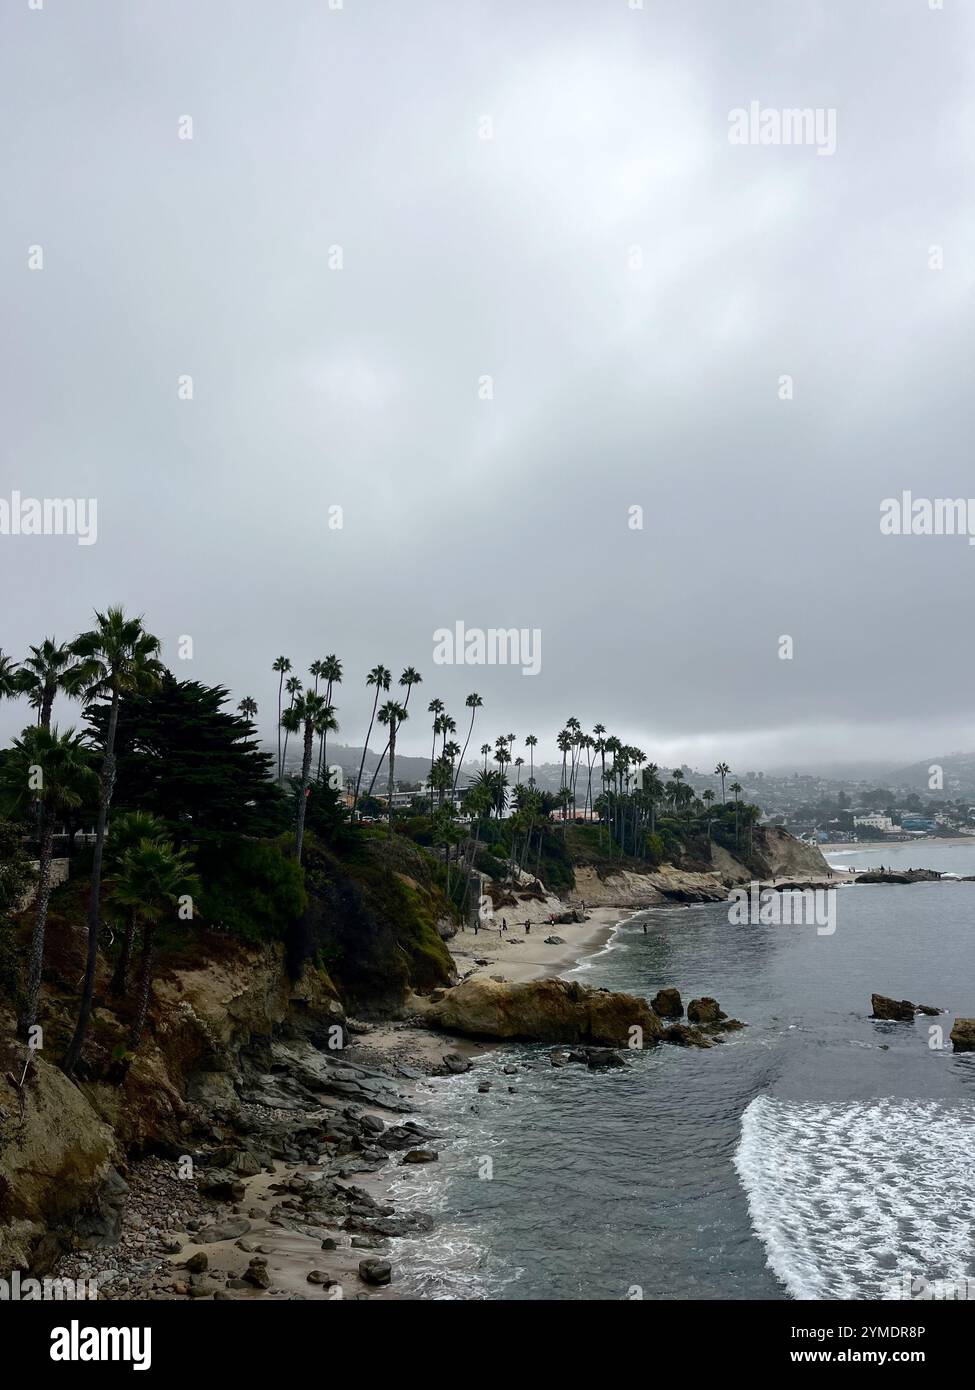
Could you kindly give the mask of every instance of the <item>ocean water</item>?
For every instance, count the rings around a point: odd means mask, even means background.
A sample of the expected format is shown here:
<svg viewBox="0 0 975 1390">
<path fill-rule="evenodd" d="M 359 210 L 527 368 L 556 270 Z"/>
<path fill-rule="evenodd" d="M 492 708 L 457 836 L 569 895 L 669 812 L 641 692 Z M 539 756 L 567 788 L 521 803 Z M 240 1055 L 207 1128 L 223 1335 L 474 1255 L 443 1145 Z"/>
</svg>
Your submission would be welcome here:
<svg viewBox="0 0 975 1390">
<path fill-rule="evenodd" d="M 399 1171 L 397 1200 L 435 1213 L 438 1225 L 433 1237 L 393 1243 L 403 1294 L 420 1297 L 545 1300 L 902 1298 L 906 1279 L 975 1280 L 975 1054 L 953 1054 L 947 1041 L 953 1015 L 975 1016 L 975 883 L 839 888 L 836 932 L 828 937 L 807 926 L 734 926 L 722 903 L 637 913 L 569 977 L 650 997 L 663 985 L 678 985 L 685 1000 L 708 993 L 749 1027 L 708 1052 L 664 1047 L 629 1055 L 623 1070 L 591 1073 L 582 1067 L 551 1068 L 545 1048 L 513 1047 L 494 1053 L 465 1076 L 424 1083 L 416 1117 L 441 1132 L 439 1164 Z M 905 1025 L 870 1021 L 870 995 L 874 991 L 943 1008 L 946 1014 Z M 943 870 L 975 872 L 974 846 L 949 848 Z M 928 866 L 919 847 L 907 845 L 913 863 Z M 894 862 L 890 846 L 874 862 Z"/>
</svg>

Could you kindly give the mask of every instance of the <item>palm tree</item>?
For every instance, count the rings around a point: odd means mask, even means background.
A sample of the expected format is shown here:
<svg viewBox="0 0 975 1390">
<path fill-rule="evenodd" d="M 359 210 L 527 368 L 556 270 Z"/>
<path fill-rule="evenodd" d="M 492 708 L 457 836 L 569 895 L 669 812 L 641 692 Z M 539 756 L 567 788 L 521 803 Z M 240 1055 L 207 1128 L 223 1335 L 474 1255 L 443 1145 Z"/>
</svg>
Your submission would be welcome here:
<svg viewBox="0 0 975 1390">
<path fill-rule="evenodd" d="M 650 830 L 653 834 L 655 830 L 655 817 L 656 803 L 662 797 L 664 789 L 658 775 L 659 771 L 659 766 L 651 761 L 644 770 L 642 776 L 643 788 L 646 794 L 650 810 Z"/>
<path fill-rule="evenodd" d="M 491 752 L 491 746 L 489 743 L 481 744 L 480 752 L 484 759 L 484 766 L 483 771 L 487 773 L 487 759 Z"/>
<path fill-rule="evenodd" d="M 314 677 L 314 684 L 313 693 L 317 695 L 319 681 L 324 672 L 324 661 L 320 660 L 314 660 L 309 667 L 309 674 Z"/>
<path fill-rule="evenodd" d="M 403 672 L 399 680 L 399 684 L 406 687 L 406 697 L 403 704 L 404 709 L 408 708 L 409 697 L 411 689 L 414 684 L 422 683 L 422 677 L 413 667 L 407 667 Z M 371 797 L 374 786 L 390 748 L 390 743 L 388 739 L 375 769 L 366 795 Z"/>
<path fill-rule="evenodd" d="M 142 618 L 128 618 L 120 606 L 95 614 L 96 626 L 77 638 L 71 647 L 78 664 L 71 685 L 87 704 L 100 697 L 110 698 L 111 703 L 101 773 L 101 781 L 88 913 L 88 947 L 82 997 L 76 1027 L 62 1064 L 65 1073 L 71 1075 L 77 1066 L 85 1040 L 93 1002 L 98 953 L 102 864 L 108 817 L 115 777 L 115 743 L 120 703 L 124 697 L 151 692 L 160 684 L 164 669 L 158 657 L 160 641 L 144 629 Z"/>
<path fill-rule="evenodd" d="M 444 794 L 452 785 L 453 771 L 450 761 L 446 757 L 442 756 L 435 760 L 430 772 L 429 781 L 432 796 L 435 791 L 438 796 L 438 803 L 442 805 Z"/>
<path fill-rule="evenodd" d="M 290 678 L 285 685 L 285 690 L 290 696 L 289 708 L 281 718 L 280 726 L 285 732 L 284 746 L 281 766 L 282 770 L 281 777 L 282 781 L 286 766 L 287 750 L 290 733 L 294 731 L 293 721 L 289 721 L 286 717 L 293 708 L 296 700 L 302 689 L 302 683 L 299 677 L 295 676 Z"/>
<path fill-rule="evenodd" d="M 536 736 L 532 734 L 525 737 L 525 744 L 529 751 L 530 772 L 529 777 L 529 786 L 534 786 L 533 755 L 538 741 Z"/>
<path fill-rule="evenodd" d="M 146 839 L 129 848 L 119 861 L 112 897 L 118 907 L 135 916 L 142 928 L 142 946 L 136 1007 L 127 1044 L 128 1053 L 137 1052 L 145 1023 L 152 980 L 156 929 L 163 920 L 176 917 L 188 902 L 192 913 L 192 901 L 201 889 L 187 850 L 176 848 L 169 840 Z"/>
<path fill-rule="evenodd" d="M 712 819 L 710 815 L 711 804 L 715 799 L 715 794 L 711 789 L 707 789 L 701 794 L 701 799 L 705 806 L 705 810 L 708 814 L 707 827 L 708 842 L 710 843 L 711 835 Z"/>
<path fill-rule="evenodd" d="M 517 777 L 517 785 L 520 786 L 520 770 L 524 763 L 524 760 L 520 755 L 514 759 L 514 764 L 517 770 L 518 768 Z"/>
<path fill-rule="evenodd" d="M 97 786 L 97 778 L 91 766 L 91 755 L 82 738 L 71 730 L 62 735 L 45 725 L 25 729 L 22 738 L 14 741 L 3 760 L 0 799 L 6 812 L 15 814 L 28 799 L 35 798 L 39 804 L 40 840 L 38 881 L 35 904 L 35 916 L 28 961 L 27 983 L 18 1020 L 18 1034 L 25 1039 L 36 1021 L 41 983 L 46 925 L 52 884 L 51 874 L 54 831 L 60 815 L 80 805 Z"/>
<path fill-rule="evenodd" d="M 0 647 L 0 698 L 15 698 L 22 692 L 19 683 L 18 666 L 12 659 L 4 655 Z"/>
<path fill-rule="evenodd" d="M 412 686 L 422 683 L 422 676 L 414 667 L 406 667 L 399 679 L 399 685 L 406 687 L 406 696 L 402 707 L 407 710 Z"/>
<path fill-rule="evenodd" d="M 28 696 L 30 704 L 38 710 L 38 723 L 42 727 L 49 730 L 54 700 L 60 691 L 71 693 L 77 663 L 69 644 L 59 644 L 54 638 L 45 638 L 41 645 L 29 647 L 30 654 L 23 662 L 17 674 L 17 678 L 20 691 Z"/>
<path fill-rule="evenodd" d="M 333 653 L 325 657 L 322 663 L 321 678 L 327 681 L 325 696 L 326 704 L 331 708 L 333 686 L 341 683 L 343 672 L 342 664 Z M 325 767 L 327 733 L 333 731 L 329 726 L 321 730 L 319 745 L 318 776 L 320 782 L 323 778 Z"/>
<path fill-rule="evenodd" d="M 296 819 L 294 855 L 297 861 L 301 862 L 305 818 L 310 782 L 310 773 L 315 732 L 321 733 L 326 726 L 336 727 L 333 709 L 327 705 L 323 695 L 319 695 L 312 689 L 306 689 L 303 693 L 297 694 L 292 704 L 283 717 L 286 733 L 303 731 L 303 746 L 301 780 Z"/>
<path fill-rule="evenodd" d="M 291 660 L 284 656 L 279 656 L 272 665 L 272 670 L 280 673 L 278 701 L 278 742 L 277 779 L 279 783 L 283 778 L 283 770 L 281 736 L 282 692 L 285 673 L 291 670 L 292 665 Z"/>
<path fill-rule="evenodd" d="M 238 705 L 238 710 L 244 717 L 250 721 L 254 720 L 258 713 L 258 706 L 254 699 L 250 697 L 244 697 Z"/>
<path fill-rule="evenodd" d="M 389 751 L 389 763 L 387 808 L 389 836 L 393 834 L 393 807 L 394 773 L 396 738 L 398 728 L 408 717 L 406 705 L 393 701 L 387 701 L 378 712 L 378 721 L 389 729 L 388 747 Z"/>
<path fill-rule="evenodd" d="M 368 744 L 376 714 L 380 692 L 385 692 L 389 690 L 392 677 L 389 669 L 379 664 L 370 671 L 367 677 L 367 686 L 375 686 L 375 697 L 356 781 L 351 817 L 354 820 L 359 795 L 365 759 L 368 749 Z"/>
<path fill-rule="evenodd" d="M 444 743 L 442 756 L 450 762 L 452 781 L 451 788 L 451 793 L 456 783 L 455 765 L 461 750 L 459 745 L 452 740 Z"/>
<path fill-rule="evenodd" d="M 739 842 L 739 795 L 743 789 L 740 782 L 736 781 L 731 784 L 730 789 L 734 795 L 735 817 L 735 826 L 736 846 Z"/>
<path fill-rule="evenodd" d="M 433 714 L 433 733 L 431 757 L 431 776 L 433 771 L 436 755 L 436 741 L 439 730 L 439 721 L 445 707 L 442 700 L 435 698 L 428 704 L 428 713 Z M 433 811 L 433 796 L 435 788 L 430 780 L 430 801 L 431 815 Z"/>
<path fill-rule="evenodd" d="M 730 772 L 730 767 L 724 762 L 719 762 L 714 770 L 714 774 L 720 778 L 721 784 L 722 805 L 726 804 L 725 793 L 725 778 Z"/>
<path fill-rule="evenodd" d="M 147 812 L 135 811 L 116 816 L 111 822 L 111 833 L 107 843 L 107 858 L 110 870 L 115 870 L 126 853 L 144 841 L 162 841 L 168 838 L 162 821 Z M 110 984 L 110 991 L 114 996 L 121 997 L 126 993 L 137 922 L 137 912 L 126 912 L 121 949 Z"/>
<path fill-rule="evenodd" d="M 471 710 L 471 718 L 467 736 L 458 762 L 457 773 L 452 790 L 456 792 L 457 780 L 461 771 L 473 728 L 476 710 L 482 706 L 483 702 L 479 694 L 471 693 L 466 697 L 465 706 Z"/>
</svg>

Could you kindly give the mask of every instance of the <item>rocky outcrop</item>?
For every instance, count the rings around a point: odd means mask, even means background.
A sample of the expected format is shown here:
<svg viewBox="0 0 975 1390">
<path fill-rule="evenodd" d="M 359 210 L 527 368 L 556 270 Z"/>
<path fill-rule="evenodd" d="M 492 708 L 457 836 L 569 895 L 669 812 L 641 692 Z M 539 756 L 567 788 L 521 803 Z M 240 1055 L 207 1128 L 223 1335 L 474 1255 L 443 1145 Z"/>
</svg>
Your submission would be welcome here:
<svg viewBox="0 0 975 1390">
<path fill-rule="evenodd" d="M 661 1021 L 645 1001 L 635 996 L 591 988 L 576 982 L 548 979 L 511 984 L 475 976 L 461 983 L 425 1011 L 424 1021 L 431 1026 L 466 1036 L 562 1043 L 587 1043 L 610 1047 L 629 1046 L 636 1036 L 646 1045 L 652 1045 L 662 1033 Z"/>
<path fill-rule="evenodd" d="M 691 1000 L 687 1008 L 687 1014 L 688 1022 L 692 1024 L 710 1024 L 722 1022 L 727 1016 L 713 997 L 706 996 L 698 999 Z"/>
<path fill-rule="evenodd" d="M 897 885 L 924 882 L 940 881 L 943 875 L 939 872 L 927 869 L 912 869 L 900 871 L 883 870 L 866 871 L 857 875 L 856 884 L 880 884 Z"/>
<path fill-rule="evenodd" d="M 826 876 L 830 868 L 818 847 L 805 844 L 797 839 L 782 827 L 770 826 L 756 826 L 753 835 L 752 856 L 763 878 L 793 877 L 806 879 Z"/>
<path fill-rule="evenodd" d="M 954 1052 L 975 1052 L 975 1018 L 956 1018 L 950 1036 Z"/>
<path fill-rule="evenodd" d="M 939 1015 L 942 1011 L 936 1007 L 924 1004 L 916 1004 L 908 1000 L 897 1000 L 874 993 L 871 997 L 871 1016 L 876 1019 L 892 1021 L 912 1021 L 917 1014 L 933 1017 Z"/>
<path fill-rule="evenodd" d="M 574 866 L 575 890 L 569 895 L 573 901 L 583 900 L 590 906 L 603 905 L 641 907 L 659 906 L 668 902 L 699 903 L 723 901 L 727 896 L 728 889 L 751 881 L 794 877 L 805 882 L 817 882 L 828 877 L 829 866 L 818 848 L 804 844 L 780 827 L 755 827 L 749 866 L 716 842 L 710 846 L 710 864 L 692 869 L 666 863 L 645 872 L 622 870 L 601 877 L 593 866 Z"/>
<path fill-rule="evenodd" d="M 877 1020 L 898 1021 L 913 1021 L 915 1014 L 915 1005 L 909 1000 L 897 1000 L 874 993 L 871 997 L 871 1016 Z"/>
<path fill-rule="evenodd" d="M 287 1038 L 299 1049 L 311 1042 L 327 1048 L 344 1040 L 344 1012 L 327 974 L 307 965 L 296 982 L 288 978 L 281 945 L 252 949 L 226 942 L 219 958 L 202 965 L 163 972 L 154 984 L 150 1011 L 151 1027 L 122 1084 L 95 1078 L 74 1084 L 57 1067 L 34 1057 L 21 1089 L 0 1079 L 0 1277 L 14 1266 L 42 1274 L 65 1248 L 111 1240 L 126 1189 L 117 1171 L 131 1154 L 154 1148 L 182 1152 L 188 1125 L 204 1114 L 209 1124 L 237 1115 L 256 1051 L 269 1050 L 272 1036 Z M 94 1011 L 97 1033 L 89 1049 L 96 1058 L 125 1037 L 123 1024 L 102 1004 Z M 335 1078 L 333 1088 L 349 1084 Z"/>
<path fill-rule="evenodd" d="M 46 1237 L 51 1229 L 79 1218 L 96 1228 L 102 1205 L 102 1190 L 108 1188 L 109 1197 L 117 1179 L 113 1166 L 120 1156 L 114 1132 L 96 1114 L 81 1091 L 56 1067 L 34 1057 L 21 1093 L 5 1079 L 0 1080 L 0 1275 L 15 1267 L 43 1274 L 48 1270 L 59 1247 Z"/>
<path fill-rule="evenodd" d="M 573 902 L 583 901 L 589 906 L 626 906 L 638 908 L 662 905 L 665 900 L 652 881 L 649 874 L 620 871 L 601 878 L 593 866 L 576 865 L 574 869 L 575 889 L 568 895 Z"/>
</svg>

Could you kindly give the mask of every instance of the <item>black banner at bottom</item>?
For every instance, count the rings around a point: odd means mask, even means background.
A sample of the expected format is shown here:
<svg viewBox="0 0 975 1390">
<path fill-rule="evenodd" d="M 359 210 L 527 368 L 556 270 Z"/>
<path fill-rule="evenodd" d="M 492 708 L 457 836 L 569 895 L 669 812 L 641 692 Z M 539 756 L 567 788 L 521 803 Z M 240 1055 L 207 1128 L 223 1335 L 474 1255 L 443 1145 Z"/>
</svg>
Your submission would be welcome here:
<svg viewBox="0 0 975 1390">
<path fill-rule="evenodd" d="M 518 1344 L 544 1346 L 547 1364 L 579 1356 L 580 1336 L 595 1351 L 592 1339 L 602 1331 L 640 1335 L 640 1355 L 667 1354 L 674 1371 L 686 1375 L 711 1374 L 797 1367 L 872 1366 L 949 1370 L 971 1338 L 971 1304 L 960 1302 L 644 1302 L 537 1303 L 531 1302 L 422 1304 L 408 1301 L 316 1303 L 263 1300 L 180 1302 L 0 1302 L 0 1338 L 8 1353 L 16 1347 L 19 1374 L 47 1368 L 68 1380 L 80 1372 L 178 1376 L 233 1372 L 252 1373 L 269 1357 L 283 1370 L 338 1368 L 345 1353 L 353 1365 L 366 1337 L 379 1335 L 408 1366 L 410 1351 L 463 1337 L 468 1348 L 482 1344 L 486 1370 L 493 1350 L 497 1364 Z M 344 1328 L 356 1338 L 343 1348 Z"/>
</svg>

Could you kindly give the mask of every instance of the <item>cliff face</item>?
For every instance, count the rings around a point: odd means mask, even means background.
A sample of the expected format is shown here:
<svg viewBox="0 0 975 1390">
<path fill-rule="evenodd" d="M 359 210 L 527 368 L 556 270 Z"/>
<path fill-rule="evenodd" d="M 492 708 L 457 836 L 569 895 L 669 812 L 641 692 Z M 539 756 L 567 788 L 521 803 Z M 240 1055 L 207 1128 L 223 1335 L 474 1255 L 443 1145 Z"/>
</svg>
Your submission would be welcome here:
<svg viewBox="0 0 975 1390">
<path fill-rule="evenodd" d="M 589 865 L 575 865 L 575 887 L 568 895 L 571 901 L 595 905 L 645 907 L 658 906 L 668 901 L 714 901 L 726 899 L 729 888 L 757 879 L 826 877 L 829 867 L 818 848 L 804 845 L 779 827 L 755 827 L 749 866 L 716 842 L 710 846 L 710 865 L 692 869 L 665 864 L 643 873 L 628 869 L 601 876 Z"/>
<path fill-rule="evenodd" d="M 55 910 L 49 925 L 41 1016 L 46 1044 L 29 1066 L 22 1090 L 16 1085 L 24 1066 L 23 1048 L 11 1044 L 0 1064 L 0 1133 L 0 1277 L 13 1268 L 44 1274 L 61 1251 L 82 1240 L 110 1243 L 116 1231 L 128 1156 L 144 1152 L 184 1153 L 192 1135 L 234 1117 L 247 1076 L 267 1061 L 272 1038 L 302 1039 L 324 1049 L 335 1043 L 335 1028 L 344 1028 L 345 1006 L 366 1013 L 401 1014 L 411 993 L 454 982 L 454 965 L 442 939 L 453 927 L 434 859 L 410 844 L 368 842 L 343 862 L 310 837 L 306 843 L 307 910 L 285 940 L 246 945 L 227 933 L 198 934 L 160 966 L 152 988 L 148 1027 L 138 1053 L 123 1080 L 113 1077 L 113 1058 L 125 1043 L 132 1000 L 115 1003 L 108 990 L 108 961 L 99 960 L 95 1010 L 85 1054 L 86 1071 L 74 1085 L 55 1064 L 73 1025 L 84 942 L 76 910 Z M 0 1038 L 14 1038 L 14 1010 L 0 993 Z M 79 880 L 63 891 L 76 897 L 83 887 Z"/>
<path fill-rule="evenodd" d="M 188 1133 L 204 1118 L 233 1110 L 239 1105 L 237 1091 L 248 1064 L 248 1053 L 267 1045 L 274 1035 L 326 1042 L 329 1030 L 344 1024 L 344 1010 L 326 973 L 309 965 L 295 983 L 288 978 L 283 944 L 254 949 L 227 944 L 219 959 L 164 973 L 153 988 L 152 1029 L 121 1086 L 102 1079 L 74 1084 L 54 1065 L 35 1056 L 21 1092 L 11 1081 L 12 1071 L 0 1081 L 0 1277 L 14 1268 L 44 1274 L 61 1251 L 79 1241 L 110 1242 L 117 1228 L 118 1210 L 126 1190 L 122 1176 L 129 1153 L 150 1149 L 181 1153 Z M 98 1009 L 99 1032 L 106 1044 L 125 1031 L 110 1009 Z M 5 1017 L 2 1030 L 9 1035 L 14 1019 Z"/>
<path fill-rule="evenodd" d="M 813 877 L 827 874 L 829 867 L 819 847 L 805 845 L 780 827 L 757 827 L 755 834 L 755 852 L 765 864 L 764 877 Z"/>
</svg>

